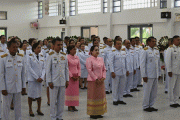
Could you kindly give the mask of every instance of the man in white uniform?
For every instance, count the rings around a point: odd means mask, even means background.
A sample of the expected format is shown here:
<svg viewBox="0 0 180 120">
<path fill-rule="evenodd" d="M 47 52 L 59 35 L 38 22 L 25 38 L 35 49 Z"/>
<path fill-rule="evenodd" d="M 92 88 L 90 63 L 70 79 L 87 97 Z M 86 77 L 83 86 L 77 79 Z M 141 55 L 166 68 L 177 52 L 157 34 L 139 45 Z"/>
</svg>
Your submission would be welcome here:
<svg viewBox="0 0 180 120">
<path fill-rule="evenodd" d="M 151 106 L 153 106 L 155 102 L 155 100 L 157 96 L 158 79 L 160 79 L 161 71 L 160 61 L 160 57 L 159 50 L 158 50 L 154 48 L 156 44 L 156 39 L 153 37 L 151 37 L 147 39 L 147 42 L 149 46 L 145 48 L 142 51 L 141 59 L 140 63 L 141 67 L 141 72 L 143 79 L 144 82 L 143 87 L 144 91 L 143 104 L 143 110 L 148 112 L 157 111 L 159 110 Z"/>
<path fill-rule="evenodd" d="M 1 43 L 0 44 L 0 51 L 6 53 L 8 52 L 7 48 L 7 44 L 5 43 L 6 41 L 6 37 L 3 35 L 1 35 L 0 38 Z"/>
<path fill-rule="evenodd" d="M 61 39 L 60 38 L 56 38 L 52 41 L 53 45 L 54 51 L 50 53 L 49 54 L 49 55 L 46 62 L 46 80 L 50 88 L 50 102 L 51 110 L 50 114 L 51 120 L 62 120 L 63 110 L 64 110 L 65 94 L 65 87 L 68 87 L 69 75 L 68 63 L 67 58 L 65 53 L 60 52 L 63 46 L 63 43 Z"/>
<path fill-rule="evenodd" d="M 169 91 L 168 91 L 169 93 L 170 107 L 174 107 L 175 108 L 180 107 L 180 105 L 178 103 L 179 93 L 180 77 L 180 46 L 179 48 L 180 42 L 180 37 L 178 36 L 174 36 L 172 41 L 173 45 L 172 45 L 167 49 L 166 56 L 166 66 L 168 74 L 170 78 L 169 83 Z"/>
<path fill-rule="evenodd" d="M 0 63 L 0 90 L 2 90 L 3 98 L 3 112 L 4 120 L 9 120 L 10 105 L 13 97 L 14 106 L 15 110 L 15 120 L 22 120 L 21 115 L 21 92 L 24 94 L 26 86 L 26 74 L 25 72 L 26 70 L 24 62 L 24 58 L 22 54 L 17 54 L 17 48 L 18 50 L 17 43 L 15 40 L 15 38 L 12 39 L 12 40 L 8 42 L 8 48 L 9 52 L 1 56 Z"/>
</svg>

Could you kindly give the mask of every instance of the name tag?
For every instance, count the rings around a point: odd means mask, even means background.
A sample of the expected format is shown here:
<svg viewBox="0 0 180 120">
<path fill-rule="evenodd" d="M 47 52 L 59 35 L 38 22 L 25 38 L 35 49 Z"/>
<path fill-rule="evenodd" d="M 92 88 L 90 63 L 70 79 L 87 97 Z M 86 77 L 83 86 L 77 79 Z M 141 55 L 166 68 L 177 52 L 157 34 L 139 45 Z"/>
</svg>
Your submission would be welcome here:
<svg viewBox="0 0 180 120">
<path fill-rule="evenodd" d="M 17 61 L 17 63 L 21 63 L 23 61 Z"/>
<path fill-rule="evenodd" d="M 8 60 L 8 62 L 12 62 L 12 60 Z"/>
<path fill-rule="evenodd" d="M 55 56 L 54 61 L 57 61 L 57 58 Z"/>
</svg>

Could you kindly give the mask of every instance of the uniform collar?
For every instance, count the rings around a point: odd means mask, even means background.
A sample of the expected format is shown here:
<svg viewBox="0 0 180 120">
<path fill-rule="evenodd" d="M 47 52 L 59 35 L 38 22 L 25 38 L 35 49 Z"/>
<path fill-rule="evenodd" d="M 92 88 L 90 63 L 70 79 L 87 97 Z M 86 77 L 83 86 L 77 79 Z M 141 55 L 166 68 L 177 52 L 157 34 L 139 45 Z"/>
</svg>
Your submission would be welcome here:
<svg viewBox="0 0 180 120">
<path fill-rule="evenodd" d="M 8 54 L 9 54 L 11 58 L 15 58 L 17 54 L 16 52 L 15 56 L 12 56 L 8 50 Z"/>
<path fill-rule="evenodd" d="M 154 50 L 154 48 L 151 48 L 149 45 L 148 47 L 149 49 Z"/>
<path fill-rule="evenodd" d="M 180 47 L 173 44 L 174 49 L 175 48 L 176 48 Z"/>
</svg>

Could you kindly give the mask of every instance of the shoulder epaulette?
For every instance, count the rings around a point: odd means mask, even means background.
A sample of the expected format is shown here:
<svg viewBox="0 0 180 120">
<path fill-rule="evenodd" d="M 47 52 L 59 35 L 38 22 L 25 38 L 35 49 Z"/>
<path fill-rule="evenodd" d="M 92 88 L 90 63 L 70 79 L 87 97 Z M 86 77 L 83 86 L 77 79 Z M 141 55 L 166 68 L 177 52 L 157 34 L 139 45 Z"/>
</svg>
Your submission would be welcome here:
<svg viewBox="0 0 180 120">
<path fill-rule="evenodd" d="M 142 46 L 142 44 L 139 45 Z"/>
<path fill-rule="evenodd" d="M 138 48 L 139 48 L 139 46 L 135 46 Z"/>
<path fill-rule="evenodd" d="M 45 52 L 48 53 L 49 53 L 49 51 Z"/>
<path fill-rule="evenodd" d="M 16 55 L 23 57 L 25 55 L 21 54 L 17 53 L 19 54 Z"/>
<path fill-rule="evenodd" d="M 0 52 L 5 52 L 2 50 L 0 50 Z"/>
<path fill-rule="evenodd" d="M 53 55 L 54 53 L 55 52 L 50 52 L 49 55 Z"/>
<path fill-rule="evenodd" d="M 33 54 L 29 54 L 29 56 L 33 56 Z"/>
<path fill-rule="evenodd" d="M 64 48 L 67 48 L 67 46 L 64 46 Z"/>
<path fill-rule="evenodd" d="M 147 50 L 148 48 L 149 47 L 145 47 L 144 50 Z"/>
<path fill-rule="evenodd" d="M 125 51 L 125 48 L 120 49 L 123 51 Z"/>
<path fill-rule="evenodd" d="M 23 50 L 21 47 L 20 50 Z"/>
<path fill-rule="evenodd" d="M 112 52 L 115 52 L 117 50 L 112 50 Z"/>
<path fill-rule="evenodd" d="M 66 55 L 66 53 L 62 52 L 60 52 L 61 54 Z"/>
<path fill-rule="evenodd" d="M 106 46 L 102 47 L 104 48 L 108 47 Z"/>
<path fill-rule="evenodd" d="M 172 45 L 169 46 L 170 48 L 174 46 Z"/>
<path fill-rule="evenodd" d="M 88 42 L 91 43 L 93 42 Z"/>
<path fill-rule="evenodd" d="M 40 56 L 43 57 L 42 53 Z"/>
<path fill-rule="evenodd" d="M 154 49 L 158 50 L 160 49 L 156 48 Z"/>
<path fill-rule="evenodd" d="M 3 55 L 1 55 L 1 58 L 3 58 L 9 55 L 7 53 Z"/>
<path fill-rule="evenodd" d="M 81 50 L 78 51 L 81 52 Z"/>
<path fill-rule="evenodd" d="M 87 46 L 89 45 L 84 45 Z"/>
</svg>

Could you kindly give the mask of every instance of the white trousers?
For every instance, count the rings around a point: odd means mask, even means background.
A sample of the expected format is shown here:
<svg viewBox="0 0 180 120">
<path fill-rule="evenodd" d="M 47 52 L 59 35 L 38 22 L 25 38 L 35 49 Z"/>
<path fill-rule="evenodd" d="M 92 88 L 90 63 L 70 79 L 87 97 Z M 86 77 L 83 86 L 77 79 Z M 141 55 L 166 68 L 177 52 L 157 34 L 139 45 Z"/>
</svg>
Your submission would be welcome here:
<svg viewBox="0 0 180 120">
<path fill-rule="evenodd" d="M 139 73 L 140 71 L 137 67 L 136 72 L 136 73 L 133 77 L 133 87 L 130 89 L 137 88 L 139 77 Z"/>
<path fill-rule="evenodd" d="M 112 81 L 112 93 L 113 101 L 123 101 L 123 94 L 125 86 L 126 80 L 126 75 L 118 76 L 117 74 L 116 76 Z"/>
<path fill-rule="evenodd" d="M 154 105 L 156 97 L 157 97 L 157 93 L 158 79 L 156 78 L 150 79 L 152 78 L 148 78 L 148 82 L 146 84 L 144 81 L 143 87 L 144 91 L 143 104 L 143 109 L 145 109 L 149 107 L 152 107 Z"/>
<path fill-rule="evenodd" d="M 12 101 L 12 97 L 13 99 L 14 106 L 15 116 L 15 120 L 22 120 L 21 115 L 21 93 L 8 93 L 8 95 L 6 96 L 3 95 L 3 118 L 4 116 L 3 120 L 12 120 L 12 118 L 9 119 L 10 106 Z"/>
<path fill-rule="evenodd" d="M 125 79 L 127 79 L 125 83 L 125 86 L 124 95 L 129 94 L 130 94 L 130 90 L 133 83 L 133 74 L 135 73 L 129 73 L 129 77 L 128 75 L 127 78 Z"/>
<path fill-rule="evenodd" d="M 166 71 L 165 84 L 165 91 L 168 91 L 169 87 L 169 82 L 170 78 L 168 74 L 167 69 Z"/>
<path fill-rule="evenodd" d="M 106 78 L 104 82 L 105 82 L 105 91 L 109 91 L 110 90 L 111 92 L 112 88 L 112 78 L 111 73 L 109 68 L 106 73 Z"/>
<path fill-rule="evenodd" d="M 140 69 L 138 69 L 136 70 L 138 74 L 137 73 L 137 78 L 138 80 L 137 85 L 141 85 L 142 84 L 142 80 L 141 73 Z"/>
<path fill-rule="evenodd" d="M 0 90 L 0 118 L 2 118 L 1 114 L 2 108 L 1 100 L 2 101 L 1 97 L 2 95 L 1 96 L 2 92 Z"/>
<path fill-rule="evenodd" d="M 180 83 L 179 85 L 180 81 L 180 75 L 175 74 L 174 73 L 172 77 L 170 77 L 169 82 L 169 91 L 168 89 L 169 96 L 170 106 L 172 104 L 176 104 L 178 102 L 179 94 L 179 87 Z"/>
<path fill-rule="evenodd" d="M 51 120 L 62 119 L 63 112 L 64 108 L 65 96 L 65 86 L 58 87 L 56 86 L 52 89 L 50 89 L 50 108 L 51 106 L 50 114 Z"/>
</svg>

